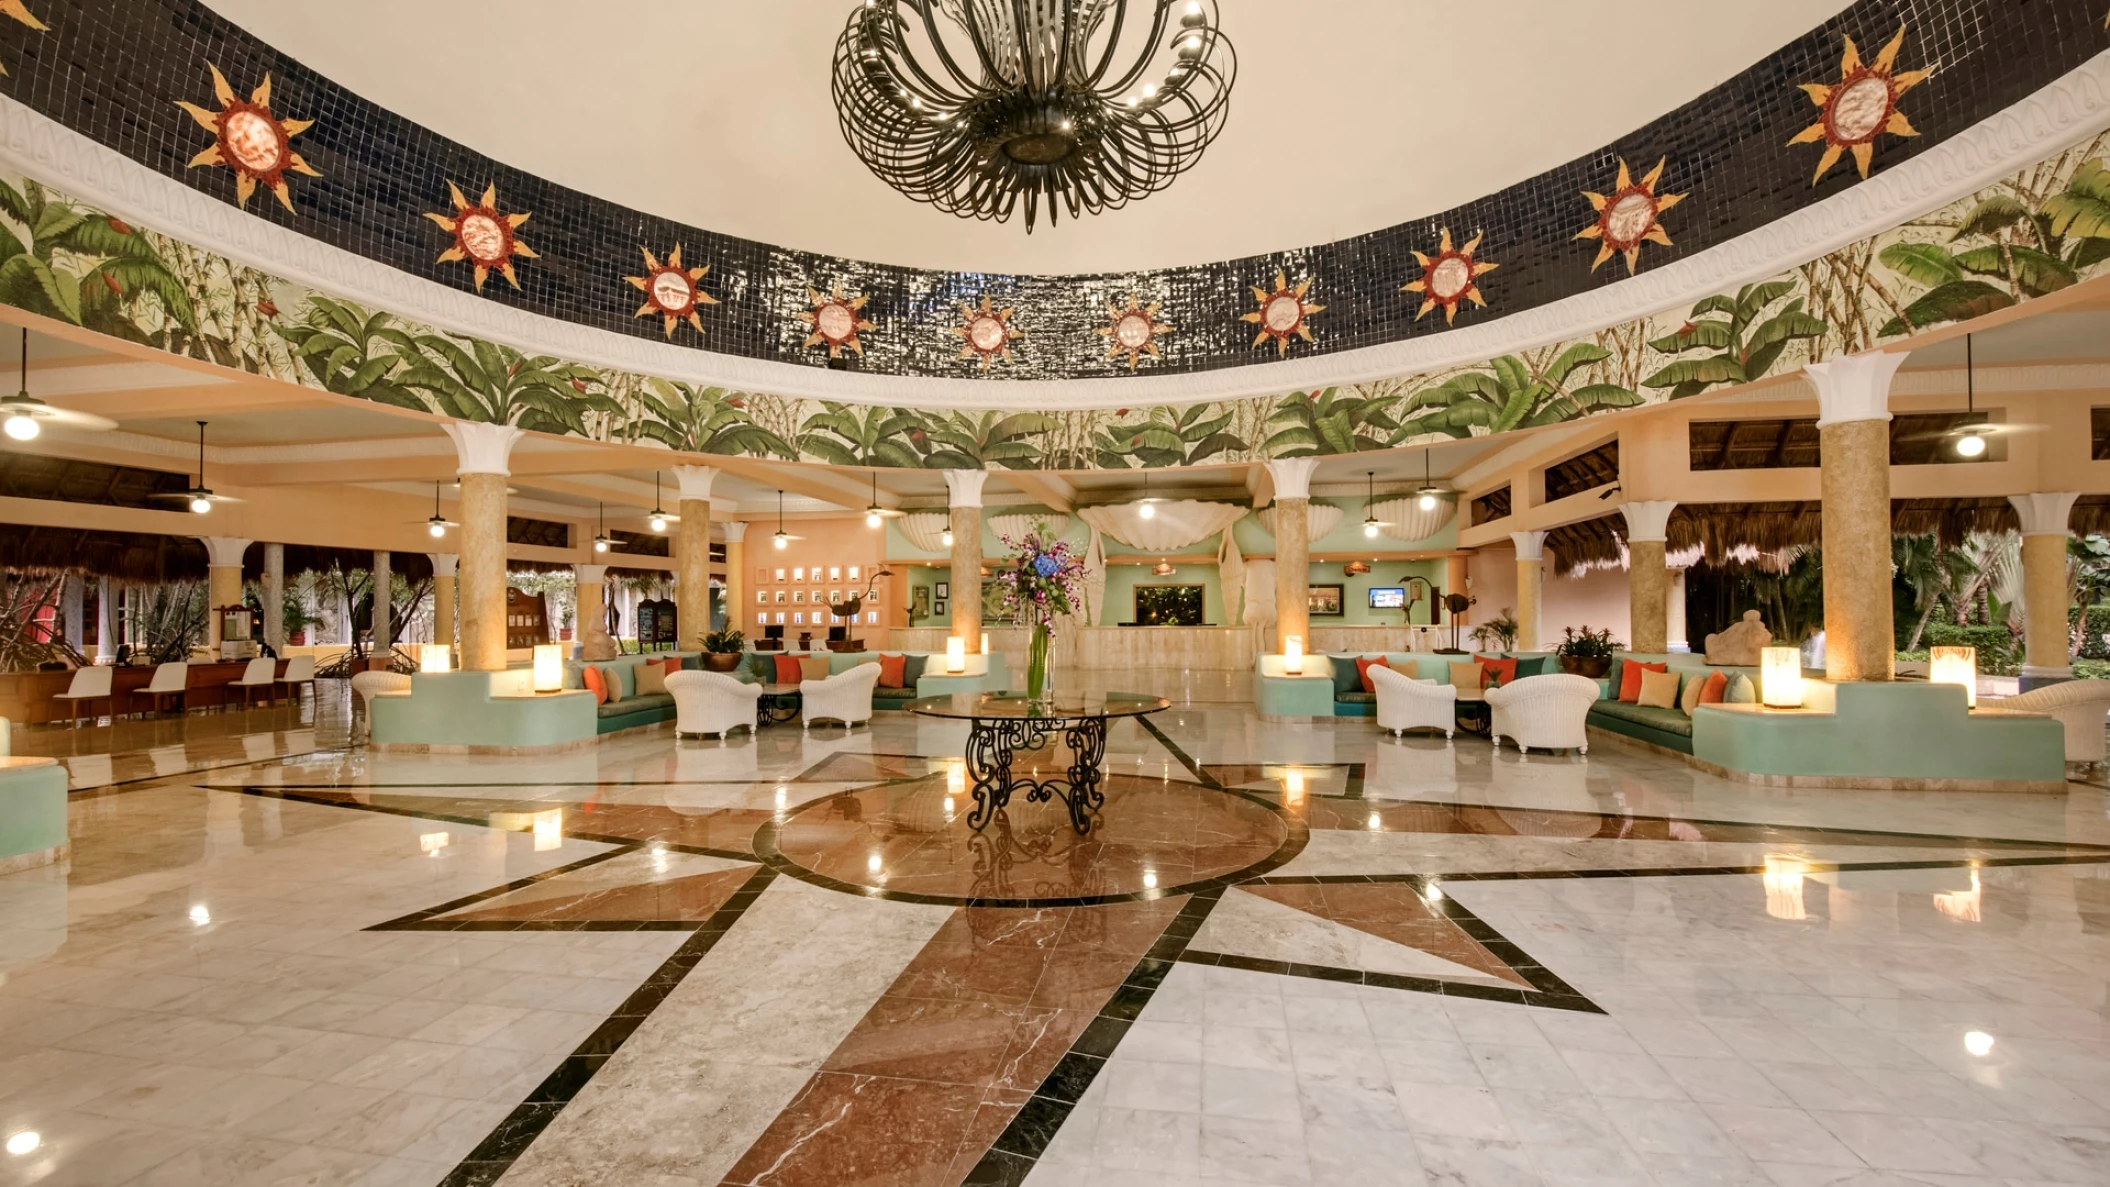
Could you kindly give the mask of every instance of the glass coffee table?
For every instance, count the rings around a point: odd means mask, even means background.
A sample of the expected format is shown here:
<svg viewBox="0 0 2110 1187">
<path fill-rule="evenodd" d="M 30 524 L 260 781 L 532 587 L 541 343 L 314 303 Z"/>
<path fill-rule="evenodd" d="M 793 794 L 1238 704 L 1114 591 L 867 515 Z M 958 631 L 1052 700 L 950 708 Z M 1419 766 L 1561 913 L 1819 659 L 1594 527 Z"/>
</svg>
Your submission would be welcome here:
<svg viewBox="0 0 2110 1187">
<path fill-rule="evenodd" d="M 802 705 L 801 685 L 796 683 L 773 683 L 763 683 L 757 702 L 757 724 L 764 727 L 788 722 L 797 719 Z"/>
<path fill-rule="evenodd" d="M 1014 792 L 1024 791 L 1027 802 L 1040 803 L 1059 798 L 1066 806 L 1072 829 L 1081 836 L 1090 833 L 1094 813 L 1105 801 L 1100 788 L 1108 720 L 1141 716 L 1169 709 L 1170 701 L 1156 696 L 1120 692 L 1052 695 L 1035 701 L 1021 692 L 968 692 L 916 699 L 905 706 L 907 711 L 929 717 L 965 720 L 971 724 L 965 756 L 975 805 L 967 821 L 978 832 L 1007 807 Z M 1063 776 L 1046 779 L 1014 774 L 1014 759 L 1018 752 L 1035 750 L 1059 734 L 1073 754 Z"/>
</svg>

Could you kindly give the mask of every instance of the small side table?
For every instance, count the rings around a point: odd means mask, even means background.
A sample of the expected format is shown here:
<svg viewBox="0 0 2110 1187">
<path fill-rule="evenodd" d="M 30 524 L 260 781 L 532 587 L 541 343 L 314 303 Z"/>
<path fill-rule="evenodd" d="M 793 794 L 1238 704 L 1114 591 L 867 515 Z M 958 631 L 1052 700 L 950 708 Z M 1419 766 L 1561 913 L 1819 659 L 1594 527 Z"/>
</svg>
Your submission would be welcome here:
<svg viewBox="0 0 2110 1187">
<path fill-rule="evenodd" d="M 1478 736 L 1488 736 L 1491 732 L 1491 707 L 1486 701 L 1483 693 L 1478 691 L 1468 692 L 1460 691 L 1456 696 L 1455 710 L 1458 727 L 1468 733 Z"/>
<path fill-rule="evenodd" d="M 796 683 L 764 683 L 757 704 L 757 727 L 767 727 L 792 721 L 798 718 L 802 705 L 801 686 Z"/>
</svg>

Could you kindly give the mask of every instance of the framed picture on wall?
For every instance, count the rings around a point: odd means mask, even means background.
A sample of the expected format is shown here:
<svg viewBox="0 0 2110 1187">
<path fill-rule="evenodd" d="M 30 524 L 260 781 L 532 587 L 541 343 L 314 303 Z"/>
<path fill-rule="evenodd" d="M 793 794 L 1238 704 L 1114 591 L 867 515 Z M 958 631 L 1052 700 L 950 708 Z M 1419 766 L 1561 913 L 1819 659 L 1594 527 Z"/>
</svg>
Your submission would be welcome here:
<svg viewBox="0 0 2110 1187">
<path fill-rule="evenodd" d="M 783 625 L 786 621 L 786 614 L 782 611 L 775 612 L 775 625 Z"/>
<path fill-rule="evenodd" d="M 830 566 L 828 580 L 833 581 L 840 581 L 842 578 L 842 570 L 840 566 Z"/>
<path fill-rule="evenodd" d="M 774 580 L 778 583 L 783 583 L 786 579 L 786 570 L 782 568 L 777 568 L 775 572 Z"/>
<path fill-rule="evenodd" d="M 787 600 L 787 596 L 786 591 L 779 589 L 774 592 L 774 603 L 780 605 L 785 604 Z"/>
<path fill-rule="evenodd" d="M 911 607 L 909 612 L 911 620 L 931 617 L 930 598 L 930 587 L 921 585 L 912 587 L 911 596 Z"/>
<path fill-rule="evenodd" d="M 941 600 L 950 597 L 949 582 L 942 581 L 935 583 L 934 597 Z M 942 609 L 938 613 L 943 613 Z"/>
<path fill-rule="evenodd" d="M 1309 586 L 1306 612 L 1313 617 L 1341 617 L 1345 615 L 1344 586 L 1339 584 Z"/>
<path fill-rule="evenodd" d="M 853 565 L 847 567 L 847 579 L 853 583 L 861 579 L 861 566 Z"/>
<path fill-rule="evenodd" d="M 805 599 L 803 590 L 793 590 L 791 593 L 791 601 L 796 604 L 802 604 Z"/>
<path fill-rule="evenodd" d="M 768 604 L 770 599 L 768 591 L 764 590 L 756 590 L 757 604 Z"/>
<path fill-rule="evenodd" d="M 870 605 L 878 605 L 881 600 L 881 588 L 875 585 L 870 594 L 865 600 Z"/>
<path fill-rule="evenodd" d="M 769 583 L 770 579 L 770 571 L 766 568 L 757 568 L 756 584 L 760 585 Z"/>
<path fill-rule="evenodd" d="M 939 616 L 947 615 L 947 602 L 941 599 L 934 602 L 934 613 Z"/>
<path fill-rule="evenodd" d="M 833 605 L 842 601 L 842 595 L 840 590 L 830 590 L 828 594 L 828 600 L 826 604 Z"/>
<path fill-rule="evenodd" d="M 806 570 L 802 567 L 794 567 L 792 571 L 792 580 L 795 582 L 803 582 L 805 579 L 805 574 Z"/>
</svg>

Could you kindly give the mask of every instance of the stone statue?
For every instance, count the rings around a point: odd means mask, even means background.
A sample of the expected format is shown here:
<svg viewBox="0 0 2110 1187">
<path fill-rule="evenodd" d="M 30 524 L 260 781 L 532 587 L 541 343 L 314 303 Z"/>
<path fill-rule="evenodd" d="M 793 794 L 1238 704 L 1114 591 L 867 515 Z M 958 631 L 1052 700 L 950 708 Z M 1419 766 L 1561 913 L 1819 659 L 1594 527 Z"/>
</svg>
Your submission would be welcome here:
<svg viewBox="0 0 2110 1187">
<path fill-rule="evenodd" d="M 1762 623 L 1760 611 L 1753 609 L 1745 612 L 1741 621 L 1718 633 L 1708 635 L 1705 640 L 1705 657 L 1708 663 L 1727 666 L 1758 666 L 1761 662 L 1763 649 L 1771 643 L 1773 635 Z"/>
</svg>

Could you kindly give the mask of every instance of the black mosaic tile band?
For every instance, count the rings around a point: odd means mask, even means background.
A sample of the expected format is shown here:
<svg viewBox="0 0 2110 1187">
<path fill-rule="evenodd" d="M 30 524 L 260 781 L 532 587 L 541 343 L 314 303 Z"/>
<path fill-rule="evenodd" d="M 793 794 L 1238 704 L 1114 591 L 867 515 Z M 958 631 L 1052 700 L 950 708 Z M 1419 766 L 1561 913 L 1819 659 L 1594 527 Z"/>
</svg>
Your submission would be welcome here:
<svg viewBox="0 0 2110 1187">
<path fill-rule="evenodd" d="M 667 318 L 639 315 L 640 291 L 625 279 L 670 267 L 673 245 L 682 245 L 681 276 L 704 266 L 694 320 L 675 318 L 671 340 L 690 348 L 790 364 L 846 367 L 890 375 L 1046 379 L 1127 375 L 1129 358 L 1107 354 L 1108 311 L 1136 293 L 1174 327 L 1143 371 L 1200 372 L 1277 359 L 1275 343 L 1254 343 L 1254 287 L 1309 280 L 1314 340 L 1286 339 L 1290 355 L 1354 350 L 1446 331 L 1446 314 L 1423 311 L 1424 293 L 1401 290 L 1426 272 L 1414 253 L 1437 257 L 1444 227 L 1496 270 L 1475 280 L 1487 308 L 1456 301 L 1458 325 L 1517 312 L 1618 282 L 1629 271 L 1624 251 L 1601 260 L 1602 240 L 1577 237 L 1600 220 L 1585 192 L 1613 198 L 1622 159 L 1638 183 L 1662 160 L 1653 188 L 1661 235 L 1637 243 L 1633 261 L 1643 271 L 1723 243 L 1856 184 L 1864 154 L 1871 172 L 1892 168 L 2051 83 L 2110 45 L 2100 0 L 1862 0 L 1713 89 L 1597 151 L 1467 204 L 1338 242 L 1190 267 L 1128 274 L 1037 276 L 928 271 L 820 255 L 718 234 L 603 201 L 503 165 L 346 91 L 192 0 L 23 0 L 33 21 L 0 19 L 1 92 L 150 168 L 273 222 L 405 272 L 522 309 L 621 334 L 665 339 Z M 1844 39 L 1899 88 L 1856 148 L 1806 134 L 1825 122 L 1804 83 L 1841 91 Z M 492 190 L 497 213 L 531 216 L 499 235 L 534 252 L 493 257 L 479 288 L 472 260 L 439 258 L 458 240 L 430 216 L 460 221 L 450 184 L 473 206 Z M 1011 359 L 988 369 L 960 355 L 958 304 L 984 299 L 1016 310 Z M 809 289 L 830 290 L 865 296 L 859 354 L 809 346 Z M 231 140 L 216 160 L 210 124 L 244 108 L 268 74 L 267 113 L 292 133 L 279 150 Z M 265 176 L 240 177 L 225 156 L 278 152 Z M 1901 28 L 1904 35 L 1891 62 L 1882 55 Z M 1063 232 L 1089 234 L 1090 219 Z"/>
</svg>

